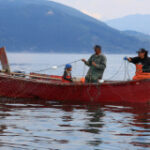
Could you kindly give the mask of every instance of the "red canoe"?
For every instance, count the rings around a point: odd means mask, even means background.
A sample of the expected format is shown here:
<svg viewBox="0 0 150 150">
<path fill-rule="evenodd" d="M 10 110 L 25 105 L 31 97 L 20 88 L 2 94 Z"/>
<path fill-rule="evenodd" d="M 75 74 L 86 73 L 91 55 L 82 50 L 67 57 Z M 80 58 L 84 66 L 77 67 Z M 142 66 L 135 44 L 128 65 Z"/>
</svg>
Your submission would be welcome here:
<svg viewBox="0 0 150 150">
<path fill-rule="evenodd" d="M 74 83 L 65 83 L 62 81 L 62 77 L 58 76 L 53 76 L 38 74 L 33 73 L 29 75 L 18 73 L 12 73 L 10 69 L 6 53 L 5 48 L 0 48 L 0 57 L 2 68 L 4 73 L 0 73 L 0 97 L 17 98 L 30 99 L 53 100 L 62 102 L 77 103 L 75 102 L 84 103 L 91 102 L 95 103 L 99 102 L 120 103 L 150 103 L 150 80 L 128 81 L 106 81 L 103 83 L 96 84 Z"/>
<path fill-rule="evenodd" d="M 149 103 L 150 101 L 150 80 L 132 81 L 125 81 L 127 82 L 121 81 L 115 81 L 117 82 L 111 81 L 105 81 L 104 83 L 94 84 L 72 83 L 64 83 L 60 80 L 61 76 L 57 81 L 53 76 L 50 77 L 53 77 L 49 79 L 43 78 L 44 79 L 33 78 L 17 77 L 19 76 L 9 75 L 4 73 L 0 73 L 0 97 L 18 98 L 33 99 L 50 100 L 54 101 L 52 100 L 63 102 L 67 102 L 74 103 L 79 102 L 83 103 L 86 102 L 91 102 L 95 103 L 99 102 L 122 103 L 122 102 L 129 103 Z"/>
</svg>

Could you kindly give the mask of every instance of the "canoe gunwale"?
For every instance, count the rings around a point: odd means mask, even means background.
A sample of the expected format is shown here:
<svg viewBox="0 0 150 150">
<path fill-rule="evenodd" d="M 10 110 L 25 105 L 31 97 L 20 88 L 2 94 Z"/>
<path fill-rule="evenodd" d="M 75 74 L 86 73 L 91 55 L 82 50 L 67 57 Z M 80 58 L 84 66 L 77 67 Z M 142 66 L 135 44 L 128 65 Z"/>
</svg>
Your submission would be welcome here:
<svg viewBox="0 0 150 150">
<path fill-rule="evenodd" d="M 106 80 L 105 82 L 101 83 L 67 83 L 57 82 L 57 80 L 49 80 L 41 79 L 43 80 L 29 78 L 21 77 L 19 77 L 3 73 L 0 73 L 0 77 L 7 79 L 19 80 L 27 82 L 48 84 L 54 85 L 67 86 L 95 86 L 110 85 L 114 86 L 112 85 L 126 85 L 134 83 L 149 82 L 150 82 L 150 79 L 138 80 L 134 81 L 136 80 L 120 81 L 108 80 L 108 81 Z"/>
</svg>

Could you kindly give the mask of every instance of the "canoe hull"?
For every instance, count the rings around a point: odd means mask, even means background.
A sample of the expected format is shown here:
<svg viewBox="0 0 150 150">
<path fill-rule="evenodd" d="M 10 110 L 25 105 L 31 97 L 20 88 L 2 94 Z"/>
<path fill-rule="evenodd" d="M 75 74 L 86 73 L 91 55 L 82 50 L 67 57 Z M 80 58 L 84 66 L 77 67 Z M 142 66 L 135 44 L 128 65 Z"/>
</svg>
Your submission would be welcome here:
<svg viewBox="0 0 150 150">
<path fill-rule="evenodd" d="M 68 102 L 72 103 L 79 102 L 83 103 L 88 102 L 92 102 L 97 103 L 101 102 L 128 103 L 149 103 L 150 101 L 150 80 L 135 81 L 123 82 L 109 82 L 101 84 L 77 84 L 63 83 L 51 81 L 39 80 L 34 79 L 18 78 L 7 75 L 1 75 L 0 78 L 0 96 L 2 97 L 17 98 L 34 99 L 49 100 L 54 101 L 52 100 L 63 102 Z"/>
</svg>

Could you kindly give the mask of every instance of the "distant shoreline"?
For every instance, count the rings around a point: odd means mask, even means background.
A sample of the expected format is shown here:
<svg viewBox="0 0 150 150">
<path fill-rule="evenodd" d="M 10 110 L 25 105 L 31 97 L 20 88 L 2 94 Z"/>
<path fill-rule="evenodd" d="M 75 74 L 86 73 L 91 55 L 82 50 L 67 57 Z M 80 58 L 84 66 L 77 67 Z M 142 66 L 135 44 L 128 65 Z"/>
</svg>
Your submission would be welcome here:
<svg viewBox="0 0 150 150">
<path fill-rule="evenodd" d="M 61 55 L 65 54 L 63 55 L 68 54 L 73 54 L 71 55 L 76 54 L 83 54 L 81 55 L 86 54 L 93 54 L 94 52 L 89 53 L 91 52 L 84 53 L 80 53 L 72 52 L 74 53 L 66 52 L 13 52 L 7 51 L 7 53 L 12 54 L 63 54 Z M 136 52 L 134 53 L 128 53 L 130 52 L 124 53 L 110 53 L 103 51 L 103 55 L 104 54 L 108 55 L 106 54 L 111 55 L 115 55 L 128 54 L 133 54 L 131 55 L 135 54 L 136 56 Z"/>
</svg>

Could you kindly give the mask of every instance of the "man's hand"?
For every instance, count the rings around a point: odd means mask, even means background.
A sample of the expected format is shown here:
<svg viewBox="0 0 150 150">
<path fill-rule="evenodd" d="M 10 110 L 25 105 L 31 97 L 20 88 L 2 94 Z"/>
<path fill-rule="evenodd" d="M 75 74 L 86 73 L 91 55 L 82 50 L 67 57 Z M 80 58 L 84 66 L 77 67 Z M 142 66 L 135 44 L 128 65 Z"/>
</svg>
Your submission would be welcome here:
<svg viewBox="0 0 150 150">
<path fill-rule="evenodd" d="M 131 62 L 133 60 L 130 58 L 128 58 L 128 61 Z"/>
<path fill-rule="evenodd" d="M 97 64 L 94 62 L 92 62 L 92 65 L 96 67 Z"/>
<path fill-rule="evenodd" d="M 124 60 L 126 60 L 130 62 L 133 60 L 129 57 L 128 59 L 128 57 L 124 57 Z"/>
<path fill-rule="evenodd" d="M 85 63 L 87 61 L 84 59 L 81 60 Z"/>
</svg>

